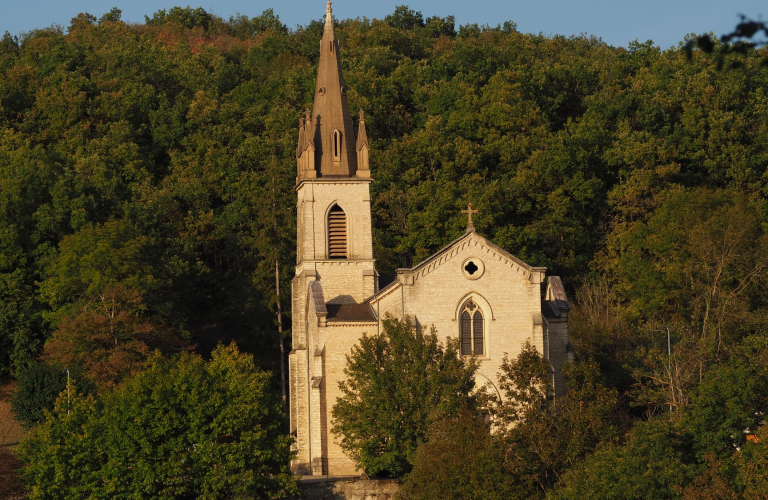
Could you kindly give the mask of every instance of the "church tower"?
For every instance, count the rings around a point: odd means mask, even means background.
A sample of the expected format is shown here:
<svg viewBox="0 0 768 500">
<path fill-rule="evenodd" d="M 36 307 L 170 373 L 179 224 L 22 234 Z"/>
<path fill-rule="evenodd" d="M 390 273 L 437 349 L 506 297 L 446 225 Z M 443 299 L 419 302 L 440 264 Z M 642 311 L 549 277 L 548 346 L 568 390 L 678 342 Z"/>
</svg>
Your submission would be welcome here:
<svg viewBox="0 0 768 500">
<path fill-rule="evenodd" d="M 320 55 L 313 109 L 300 119 L 297 149 L 297 262 L 292 283 L 293 343 L 290 357 L 290 405 L 291 431 L 295 436 L 298 456 L 294 464 L 295 471 L 302 474 L 327 474 L 328 441 L 328 408 L 334 401 L 325 401 L 325 342 L 322 334 L 328 313 L 354 314 L 375 291 L 375 272 L 372 246 L 370 192 L 371 177 L 368 162 L 368 143 L 363 112 L 360 112 L 358 130 L 355 135 L 340 60 L 339 43 L 335 35 L 330 0 L 327 5 L 323 37 L 320 43 Z"/>
</svg>

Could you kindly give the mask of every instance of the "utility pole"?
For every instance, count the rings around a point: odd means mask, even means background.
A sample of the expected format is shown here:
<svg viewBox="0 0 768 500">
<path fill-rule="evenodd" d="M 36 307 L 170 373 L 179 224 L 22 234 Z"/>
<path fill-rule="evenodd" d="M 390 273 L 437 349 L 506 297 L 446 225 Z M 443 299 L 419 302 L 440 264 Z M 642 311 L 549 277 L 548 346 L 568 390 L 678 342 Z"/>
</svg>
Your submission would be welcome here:
<svg viewBox="0 0 768 500">
<path fill-rule="evenodd" d="M 673 410 L 674 390 L 673 383 L 673 379 L 671 359 L 671 343 L 670 330 L 667 325 L 662 325 L 663 330 L 653 330 L 653 332 L 666 332 L 667 336 L 667 349 L 668 353 L 667 362 L 667 367 L 669 376 L 670 392 L 670 398 L 669 409 L 671 413 Z"/>
<path fill-rule="evenodd" d="M 671 394 L 670 405 L 670 412 L 672 412 L 672 400 L 674 400 L 674 394 L 673 381 L 671 361 L 671 347 L 670 330 L 668 326 L 664 325 L 663 327 L 666 331 L 667 335 L 668 357 L 668 371 L 670 379 L 670 390 Z"/>
<path fill-rule="evenodd" d="M 276 155 L 274 145 L 272 151 L 272 160 L 271 164 L 272 168 L 271 176 L 272 186 L 272 205 L 273 227 L 274 234 L 275 268 L 276 297 L 277 307 L 278 338 L 280 351 L 280 371 L 281 391 L 283 407 L 285 408 L 287 404 L 285 357 L 282 318 L 282 312 L 280 290 L 280 284 L 279 261 L 280 255 L 279 242 L 280 240 L 278 219 L 276 203 L 276 187 L 275 183 Z"/>
<path fill-rule="evenodd" d="M 285 364 L 284 341 L 283 337 L 282 314 L 281 310 L 280 287 L 279 262 L 279 257 L 276 257 L 275 262 L 275 270 L 277 305 L 278 333 L 280 348 L 281 387 L 282 393 L 282 400 L 284 407 L 287 401 L 285 379 Z"/>
<path fill-rule="evenodd" d="M 66 369 L 67 377 L 67 413 L 68 415 L 70 413 L 71 403 L 70 397 L 71 398 L 70 388 L 71 390 L 70 373 L 68 366 Z"/>
</svg>

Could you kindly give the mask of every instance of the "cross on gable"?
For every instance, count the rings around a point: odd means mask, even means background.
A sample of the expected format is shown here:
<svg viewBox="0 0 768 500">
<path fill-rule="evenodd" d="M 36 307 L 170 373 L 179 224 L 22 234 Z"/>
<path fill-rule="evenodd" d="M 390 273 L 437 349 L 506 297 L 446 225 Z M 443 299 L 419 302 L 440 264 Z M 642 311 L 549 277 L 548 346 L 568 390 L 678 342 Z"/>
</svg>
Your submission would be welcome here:
<svg viewBox="0 0 768 500">
<path fill-rule="evenodd" d="M 462 214 L 463 213 L 468 215 L 468 219 L 467 230 L 475 230 L 472 217 L 473 214 L 477 214 L 480 212 L 477 210 L 473 210 L 470 202 L 468 205 L 468 209 L 466 210 L 462 210 Z"/>
</svg>

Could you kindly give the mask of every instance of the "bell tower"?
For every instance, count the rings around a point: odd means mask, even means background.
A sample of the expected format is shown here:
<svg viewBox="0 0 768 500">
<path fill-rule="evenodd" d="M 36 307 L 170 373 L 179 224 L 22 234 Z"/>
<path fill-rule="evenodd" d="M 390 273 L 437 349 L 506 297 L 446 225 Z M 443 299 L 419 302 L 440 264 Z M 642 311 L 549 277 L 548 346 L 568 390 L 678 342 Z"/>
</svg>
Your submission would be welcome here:
<svg viewBox="0 0 768 500">
<path fill-rule="evenodd" d="M 371 177 L 368 160 L 368 142 L 363 112 L 360 110 L 357 134 L 354 129 L 340 62 L 339 44 L 334 31 L 331 4 L 328 0 L 318 68 L 313 109 L 300 118 L 296 153 L 297 165 L 296 191 L 297 195 L 297 261 L 292 286 L 292 328 L 293 348 L 289 357 L 290 369 L 290 408 L 291 432 L 295 433 L 297 457 L 294 463 L 296 471 L 303 474 L 323 474 L 327 467 L 327 422 L 322 419 L 330 403 L 324 400 L 325 389 L 323 371 L 325 365 L 323 333 L 326 307 L 357 306 L 375 293 L 376 274 L 372 248 L 370 189 Z"/>
</svg>

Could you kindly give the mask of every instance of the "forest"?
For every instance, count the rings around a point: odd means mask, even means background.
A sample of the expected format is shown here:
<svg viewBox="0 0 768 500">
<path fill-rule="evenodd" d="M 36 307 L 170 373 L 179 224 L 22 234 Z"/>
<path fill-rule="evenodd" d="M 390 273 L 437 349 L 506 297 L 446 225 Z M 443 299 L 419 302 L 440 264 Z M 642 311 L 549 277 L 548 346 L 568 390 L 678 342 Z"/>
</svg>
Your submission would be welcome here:
<svg viewBox="0 0 768 500">
<path fill-rule="evenodd" d="M 562 278 L 573 304 L 568 331 L 576 356 L 569 381 L 569 400 L 556 409 L 533 386 L 515 418 L 517 432 L 489 435 L 470 418 L 455 416 L 460 424 L 425 431 L 424 443 L 440 454 L 469 439 L 489 473 L 472 478 L 472 493 L 513 476 L 506 498 L 768 498 L 768 295 L 768 75 L 766 47 L 726 53 L 726 66 L 712 54 L 685 45 L 662 51 L 649 40 L 613 48 L 594 36 L 549 36 L 520 33 L 511 20 L 497 26 L 457 25 L 452 17 L 429 17 L 402 5 L 383 19 L 335 20 L 352 116 L 364 109 L 371 151 L 374 252 L 380 274 L 412 266 L 464 232 L 468 202 L 477 209 L 476 230 L 521 259 Z M 146 16 L 144 23 L 124 23 L 116 7 L 100 17 L 79 13 L 66 28 L 58 25 L 0 39 L 0 379 L 19 381 L 13 411 L 31 430 L 62 438 L 90 414 L 119 415 L 119 403 L 138 409 L 160 373 L 211 372 L 188 384 L 201 393 L 236 376 L 248 381 L 266 401 L 263 418 L 280 427 L 280 356 L 290 345 L 290 306 L 290 282 L 295 262 L 295 158 L 299 118 L 312 104 L 323 19 L 289 29 L 268 9 L 258 16 L 215 17 L 201 8 L 177 7 Z M 274 463 L 262 465 L 286 493 L 292 491 L 284 467 L 288 442 L 273 428 Z M 216 497 L 232 485 L 219 478 L 192 491 L 168 489 L 167 498 Z M 70 374 L 81 412 L 64 420 L 57 397 Z M 32 471 L 26 477 L 33 498 L 59 498 L 53 485 L 45 490 Z M 410 483 L 412 498 L 449 498 L 425 483 Z M 416 451 L 407 468 L 415 479 L 428 462 L 429 451 Z M 521 359 L 508 361 L 510 379 L 536 381 L 537 373 L 521 374 Z M 37 443 L 21 447 L 30 462 L 49 453 Z"/>
</svg>

